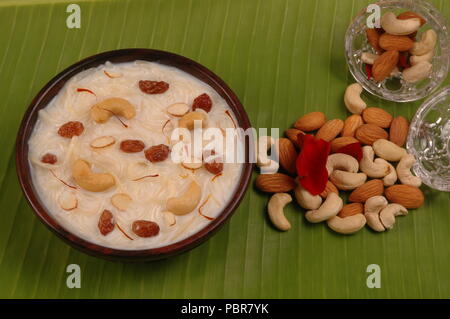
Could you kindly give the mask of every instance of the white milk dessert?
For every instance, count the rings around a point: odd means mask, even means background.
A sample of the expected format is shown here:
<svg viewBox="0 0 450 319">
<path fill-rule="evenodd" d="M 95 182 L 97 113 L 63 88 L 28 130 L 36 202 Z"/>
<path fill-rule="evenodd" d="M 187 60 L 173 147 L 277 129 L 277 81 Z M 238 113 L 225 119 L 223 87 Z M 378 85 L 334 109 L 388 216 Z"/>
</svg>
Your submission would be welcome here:
<svg viewBox="0 0 450 319">
<path fill-rule="evenodd" d="M 216 142 L 236 128 L 237 120 L 227 103 L 210 86 L 179 69 L 151 62 L 137 61 L 117 64 L 107 63 L 80 73 L 70 79 L 51 102 L 39 112 L 39 117 L 29 142 L 29 158 L 33 181 L 41 200 L 51 215 L 68 231 L 90 242 L 115 249 L 135 250 L 162 247 L 178 242 L 198 232 L 215 219 L 231 200 L 240 178 L 243 165 L 240 161 L 229 162 L 227 155 L 228 144 Z M 236 148 L 242 147 L 243 137 L 238 135 Z"/>
</svg>

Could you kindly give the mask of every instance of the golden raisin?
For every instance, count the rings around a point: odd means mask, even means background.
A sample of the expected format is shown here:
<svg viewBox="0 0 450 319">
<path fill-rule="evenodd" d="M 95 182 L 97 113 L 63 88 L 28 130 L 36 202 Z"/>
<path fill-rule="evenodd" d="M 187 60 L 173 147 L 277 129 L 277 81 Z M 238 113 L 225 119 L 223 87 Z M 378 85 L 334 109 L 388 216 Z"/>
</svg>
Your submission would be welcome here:
<svg viewBox="0 0 450 319">
<path fill-rule="evenodd" d="M 120 145 L 120 149 L 124 152 L 129 153 L 133 153 L 140 152 L 145 148 L 145 144 L 140 140 L 123 140 Z"/>
<path fill-rule="evenodd" d="M 165 160 L 168 156 L 170 151 L 168 146 L 163 144 L 159 144 L 161 145 L 156 145 L 149 148 L 145 151 L 145 157 L 151 162 L 160 162 Z"/>
<path fill-rule="evenodd" d="M 78 136 L 82 134 L 84 130 L 84 127 L 82 123 L 78 121 L 69 121 L 61 126 L 58 131 L 58 134 L 63 137 L 67 138 L 71 138 L 75 136 Z"/>
<path fill-rule="evenodd" d="M 160 229 L 158 224 L 154 222 L 145 220 L 137 220 L 133 222 L 132 226 L 132 230 L 137 236 L 142 237 L 150 237 L 155 236 L 159 234 Z"/>
<path fill-rule="evenodd" d="M 99 219 L 98 226 L 99 229 L 101 234 L 105 236 L 113 230 L 115 226 L 112 213 L 108 210 L 104 210 L 101 215 Z"/>
</svg>

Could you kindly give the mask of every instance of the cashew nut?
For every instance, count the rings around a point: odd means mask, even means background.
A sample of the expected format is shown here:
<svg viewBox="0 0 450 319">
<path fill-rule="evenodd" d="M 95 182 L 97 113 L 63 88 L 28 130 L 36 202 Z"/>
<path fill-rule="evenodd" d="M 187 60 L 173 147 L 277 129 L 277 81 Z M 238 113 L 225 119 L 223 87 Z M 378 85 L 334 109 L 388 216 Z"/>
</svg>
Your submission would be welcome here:
<svg viewBox="0 0 450 319">
<path fill-rule="evenodd" d="M 381 158 L 377 158 L 376 160 L 375 158 L 375 163 L 383 163 L 387 165 L 388 167 L 388 172 L 386 176 L 384 176 L 383 181 L 384 186 L 386 186 L 386 187 L 394 185 L 397 180 L 397 174 L 396 170 L 392 164 Z"/>
<path fill-rule="evenodd" d="M 387 12 L 382 16 L 381 21 L 381 25 L 384 30 L 388 33 L 394 35 L 408 35 L 416 31 L 420 28 L 421 24 L 420 19 L 416 18 L 406 19 L 404 20 L 398 19 L 394 12 Z"/>
<path fill-rule="evenodd" d="M 358 231 L 363 228 L 366 223 L 366 217 L 362 214 L 357 214 L 343 218 L 339 217 L 340 216 L 335 216 L 327 220 L 327 225 L 334 231 L 341 234 L 352 234 Z"/>
<path fill-rule="evenodd" d="M 385 208 L 388 204 L 388 202 L 384 196 L 375 196 L 370 198 L 365 202 L 364 209 L 365 213 L 364 214 L 367 220 L 367 223 L 374 231 L 381 232 L 385 230 L 385 228 L 381 222 L 380 217 L 380 211 Z"/>
<path fill-rule="evenodd" d="M 193 211 L 197 206 L 200 201 L 201 197 L 202 190 L 198 183 L 192 181 L 185 192 L 185 193 L 178 197 L 174 197 L 168 198 L 166 205 L 168 211 L 169 211 L 176 215 L 184 215 L 189 213 Z"/>
<path fill-rule="evenodd" d="M 386 229 L 392 229 L 395 223 L 395 217 L 398 216 L 403 216 L 408 214 L 408 210 L 403 206 L 399 204 L 388 204 L 386 207 L 381 210 L 379 217 L 382 224 L 385 228 Z"/>
<path fill-rule="evenodd" d="M 291 195 L 284 193 L 275 193 L 270 199 L 268 205 L 268 211 L 269 217 L 274 226 L 280 230 L 285 231 L 289 230 L 292 226 L 285 216 L 283 210 L 286 205 L 292 201 Z"/>
<path fill-rule="evenodd" d="M 432 59 L 434 55 L 434 50 L 429 51 L 431 52 L 426 53 L 423 55 L 418 56 L 414 55 L 410 57 L 410 62 L 413 66 L 423 61 L 425 61 L 430 62 Z"/>
<path fill-rule="evenodd" d="M 349 172 L 354 173 L 358 172 L 359 166 L 358 161 L 353 157 L 349 155 L 341 153 L 336 153 L 328 156 L 326 167 L 329 175 L 331 175 L 334 170 L 341 170 Z"/>
<path fill-rule="evenodd" d="M 379 56 L 378 54 L 367 52 L 363 52 L 361 55 L 361 60 L 366 64 L 373 65 L 375 61 Z"/>
<path fill-rule="evenodd" d="M 268 155 L 268 150 L 277 142 L 270 136 L 261 136 L 258 140 L 257 164 L 257 166 L 262 168 L 262 173 L 276 173 L 279 168 L 279 164 L 277 161 L 270 159 Z"/>
<path fill-rule="evenodd" d="M 421 56 L 433 51 L 437 42 L 437 33 L 432 29 L 430 29 L 422 33 L 420 41 L 415 42 L 413 47 L 410 51 L 411 54 L 417 56 Z"/>
<path fill-rule="evenodd" d="M 178 123 L 179 127 L 181 128 L 185 128 L 189 130 L 195 129 L 194 128 L 195 121 L 200 121 L 201 123 L 201 127 L 205 127 L 206 121 L 206 117 L 205 113 L 198 111 L 194 111 L 188 113 L 181 117 Z"/>
<path fill-rule="evenodd" d="M 376 155 L 386 160 L 386 161 L 395 162 L 399 161 L 401 158 L 407 154 L 406 149 L 403 148 L 392 142 L 385 139 L 377 139 L 373 144 L 373 149 Z"/>
<path fill-rule="evenodd" d="M 388 174 L 389 170 L 389 166 L 388 166 L 387 162 L 374 161 L 374 151 L 372 146 L 364 146 L 362 149 L 363 156 L 360 162 L 360 170 L 364 173 L 369 177 L 374 178 L 379 178 L 384 177 Z"/>
<path fill-rule="evenodd" d="M 353 173 L 340 170 L 335 170 L 330 176 L 330 180 L 338 189 L 343 190 L 352 190 L 360 186 L 366 182 L 367 176 L 365 173 Z"/>
<path fill-rule="evenodd" d="M 351 113 L 356 114 L 361 114 L 363 110 L 367 107 L 367 104 L 362 100 L 361 96 L 360 96 L 363 90 L 362 86 L 358 83 L 353 83 L 347 87 L 344 96 L 344 102 L 347 108 Z"/>
<path fill-rule="evenodd" d="M 432 70 L 432 65 L 430 62 L 426 61 L 422 61 L 412 66 L 403 70 L 403 78 L 406 82 L 411 83 L 415 83 L 426 78 L 431 74 Z"/>
<path fill-rule="evenodd" d="M 317 210 L 310 210 L 305 214 L 305 218 L 312 223 L 316 223 L 324 221 L 329 219 L 337 215 L 343 206 L 343 200 L 336 193 L 330 192 L 326 199 L 322 204 Z"/>
<path fill-rule="evenodd" d="M 77 184 L 84 189 L 89 191 L 96 192 L 100 192 L 108 189 L 115 185 L 115 179 L 111 174 L 107 173 L 96 173 L 92 172 L 90 164 L 86 161 L 81 159 L 77 159 L 72 166 L 72 175 Z"/>
<path fill-rule="evenodd" d="M 322 197 L 319 195 L 312 195 L 297 182 L 297 186 L 294 191 L 295 197 L 298 203 L 301 207 L 305 209 L 310 210 L 318 209 L 320 206 L 322 202 Z"/>
<path fill-rule="evenodd" d="M 410 169 L 416 161 L 413 155 L 409 154 L 408 154 L 403 157 L 397 165 L 397 174 L 399 179 L 402 184 L 408 185 L 416 187 L 420 187 L 420 186 L 422 182 L 420 178 L 412 174 Z"/>
<path fill-rule="evenodd" d="M 114 115 L 121 116 L 127 119 L 132 119 L 135 115 L 135 109 L 133 105 L 127 100 L 122 98 L 115 97 L 106 99 L 94 105 L 91 109 L 91 116 L 94 121 L 98 123 L 103 123 L 107 122 L 110 117 Z"/>
</svg>

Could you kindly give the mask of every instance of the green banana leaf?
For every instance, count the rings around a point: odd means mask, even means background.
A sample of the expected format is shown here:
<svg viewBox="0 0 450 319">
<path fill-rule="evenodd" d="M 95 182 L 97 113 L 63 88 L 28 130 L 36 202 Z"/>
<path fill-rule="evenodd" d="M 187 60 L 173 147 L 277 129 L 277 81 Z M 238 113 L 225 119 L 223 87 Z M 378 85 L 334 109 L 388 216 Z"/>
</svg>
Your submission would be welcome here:
<svg viewBox="0 0 450 319">
<path fill-rule="evenodd" d="M 278 127 L 283 130 L 291 126 L 297 117 L 309 111 L 322 110 L 330 117 L 346 117 L 342 96 L 347 84 L 353 82 L 344 58 L 344 34 L 353 15 L 370 1 L 362 0 L 98 0 L 75 1 L 81 6 L 81 29 L 66 28 L 67 5 L 73 1 L 9 0 L 0 2 L 0 168 L 0 297 L 7 298 L 340 298 L 450 298 L 450 195 L 424 187 L 426 202 L 424 206 L 397 220 L 394 230 L 379 234 L 366 229 L 352 236 L 341 236 L 331 232 L 324 224 L 308 224 L 297 206 L 291 205 L 285 210 L 293 228 L 287 233 L 277 232 L 268 222 L 266 215 L 268 196 L 256 191 L 252 184 L 239 208 L 228 224 L 209 241 L 187 253 L 167 260 L 149 263 L 126 263 L 106 261 L 89 256 L 71 248 L 56 237 L 36 218 L 21 192 L 16 176 L 14 160 L 14 143 L 20 121 L 30 101 L 43 85 L 64 68 L 83 58 L 106 50 L 135 47 L 162 49 L 184 55 L 201 63 L 223 78 L 242 100 L 254 127 Z M 411 118 L 422 101 L 405 104 L 391 103 L 367 96 L 370 105 L 383 107 L 393 114 Z M 77 263 L 81 269 L 81 288 L 68 289 L 66 266 Z M 366 283 L 369 264 L 379 264 L 381 271 L 381 288 L 369 289 Z M 450 1 L 432 0 L 433 4 L 449 19 Z"/>
</svg>

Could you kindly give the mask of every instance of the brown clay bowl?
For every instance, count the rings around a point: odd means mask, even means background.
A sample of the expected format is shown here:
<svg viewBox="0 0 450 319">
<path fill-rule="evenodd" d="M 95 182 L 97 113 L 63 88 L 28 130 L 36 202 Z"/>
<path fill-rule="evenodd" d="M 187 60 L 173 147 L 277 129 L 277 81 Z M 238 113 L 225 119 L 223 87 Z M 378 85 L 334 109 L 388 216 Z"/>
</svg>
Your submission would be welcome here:
<svg viewBox="0 0 450 319">
<path fill-rule="evenodd" d="M 237 97 L 224 81 L 205 67 L 192 60 L 182 56 L 167 52 L 149 49 L 122 49 L 102 53 L 86 58 L 69 67 L 56 76 L 38 93 L 29 106 L 23 118 L 16 140 L 16 165 L 19 181 L 26 198 L 39 219 L 57 235 L 72 246 L 91 255 L 113 260 L 142 261 L 161 259 L 177 255 L 198 246 L 218 231 L 231 216 L 241 201 L 247 189 L 251 175 L 253 163 L 245 163 L 236 189 L 230 201 L 220 214 L 203 229 L 189 237 L 173 244 L 158 248 L 141 250 L 129 250 L 113 249 L 89 242 L 69 232 L 56 221 L 48 212 L 45 206 L 41 201 L 32 181 L 30 166 L 28 159 L 28 141 L 38 118 L 38 111 L 46 106 L 71 77 L 82 71 L 99 65 L 108 61 L 115 63 L 143 60 L 156 62 L 181 69 L 211 86 L 229 105 L 237 118 L 238 126 L 245 130 L 250 127 L 249 119 L 242 105 Z M 246 147 L 247 159 L 249 149 L 247 143 Z"/>
</svg>

